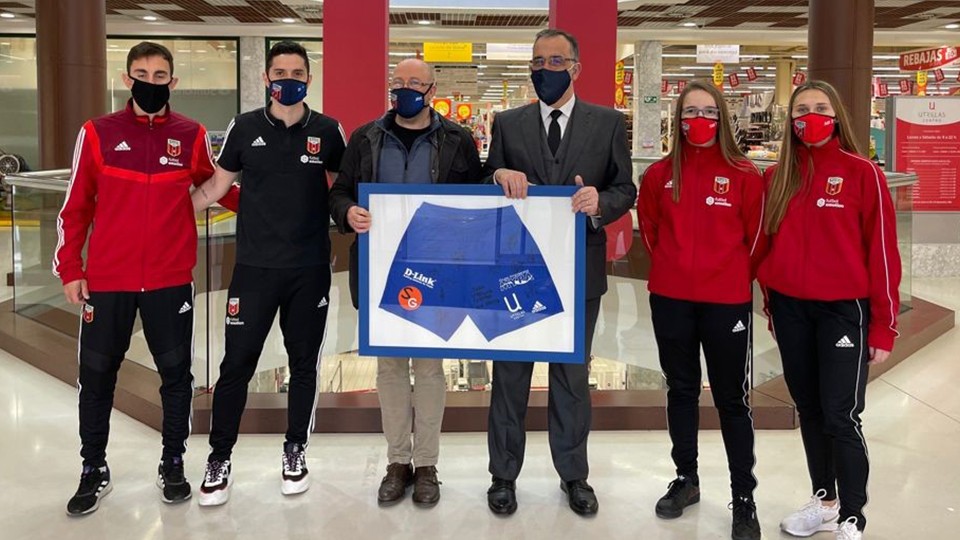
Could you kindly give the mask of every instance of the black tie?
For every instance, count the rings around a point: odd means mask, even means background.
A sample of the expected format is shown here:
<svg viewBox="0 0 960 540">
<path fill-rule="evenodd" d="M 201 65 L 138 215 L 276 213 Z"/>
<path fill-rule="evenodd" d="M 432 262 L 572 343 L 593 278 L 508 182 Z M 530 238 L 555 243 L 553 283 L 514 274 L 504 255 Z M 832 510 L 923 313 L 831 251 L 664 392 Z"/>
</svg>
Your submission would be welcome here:
<svg viewBox="0 0 960 540">
<path fill-rule="evenodd" d="M 561 142 L 561 129 L 559 123 L 559 117 L 563 114 L 561 110 L 555 109 L 550 114 L 552 119 L 548 131 L 548 140 L 547 138 L 548 145 L 553 155 L 556 156 L 559 147 Z"/>
</svg>

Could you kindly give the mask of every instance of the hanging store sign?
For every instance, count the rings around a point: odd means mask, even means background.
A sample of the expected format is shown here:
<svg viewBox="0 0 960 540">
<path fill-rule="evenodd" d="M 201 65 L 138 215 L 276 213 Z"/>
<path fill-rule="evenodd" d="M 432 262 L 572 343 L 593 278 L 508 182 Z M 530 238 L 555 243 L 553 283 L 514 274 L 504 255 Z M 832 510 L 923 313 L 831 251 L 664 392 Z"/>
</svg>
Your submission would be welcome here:
<svg viewBox="0 0 960 540">
<path fill-rule="evenodd" d="M 666 93 L 669 91 L 670 85 L 669 81 L 665 79 L 663 79 L 661 85 L 661 91 L 662 93 Z"/>
<path fill-rule="evenodd" d="M 933 71 L 935 81 L 939 83 L 944 81 L 945 77 L 944 73 L 942 69 L 937 69 Z"/>
<path fill-rule="evenodd" d="M 796 71 L 793 77 L 793 85 L 798 86 L 804 84 L 806 80 L 806 74 L 801 71 Z"/>
<path fill-rule="evenodd" d="M 936 48 L 910 51 L 900 54 L 899 65 L 901 71 L 925 71 L 948 66 L 956 62 L 960 59 L 960 53 L 956 47 L 950 46 L 943 46 Z"/>
<path fill-rule="evenodd" d="M 899 82 L 901 92 L 903 93 L 907 93 L 911 91 L 911 82 L 905 79 L 901 79 Z"/>
<path fill-rule="evenodd" d="M 677 92 L 678 93 L 682 92 L 685 88 L 688 82 L 681 80 L 676 84 Z"/>
<path fill-rule="evenodd" d="M 468 104 L 459 104 L 456 109 L 457 119 L 461 121 L 465 121 L 471 118 L 473 114 L 472 111 L 472 106 Z"/>
<path fill-rule="evenodd" d="M 435 111 L 440 115 L 446 118 L 450 118 L 451 113 L 452 109 L 452 101 L 449 99 L 444 98 L 440 99 L 434 99 L 432 102 L 432 106 Z"/>
<path fill-rule="evenodd" d="M 925 96 L 928 82 L 928 77 L 926 71 L 919 71 L 916 75 L 916 96 Z"/>
<path fill-rule="evenodd" d="M 889 96 L 889 88 L 887 83 L 883 82 L 879 82 L 877 86 L 877 97 L 885 97 Z"/>
<path fill-rule="evenodd" d="M 746 70 L 747 79 L 751 82 L 757 80 L 758 77 L 755 68 L 749 66 Z"/>
<path fill-rule="evenodd" d="M 713 83 L 717 88 L 722 90 L 723 86 L 724 74 L 724 68 L 723 64 L 719 62 L 714 65 L 713 72 Z"/>
<path fill-rule="evenodd" d="M 491 60 L 516 60 L 529 61 L 532 57 L 532 44 L 528 43 L 486 43 L 486 59 Z"/>
<path fill-rule="evenodd" d="M 430 63 L 471 63 L 473 59 L 472 54 L 472 42 L 424 42 L 424 61 Z"/>
<path fill-rule="evenodd" d="M 623 61 L 620 61 L 615 64 L 615 108 L 626 108 L 626 99 L 624 91 L 625 73 L 625 65 Z"/>
<path fill-rule="evenodd" d="M 697 63 L 709 64 L 722 63 L 730 63 L 737 64 L 740 60 L 740 45 L 697 45 Z"/>
<path fill-rule="evenodd" d="M 740 84 L 739 78 L 737 74 L 736 73 L 732 73 L 728 78 L 731 88 L 737 88 Z"/>
</svg>

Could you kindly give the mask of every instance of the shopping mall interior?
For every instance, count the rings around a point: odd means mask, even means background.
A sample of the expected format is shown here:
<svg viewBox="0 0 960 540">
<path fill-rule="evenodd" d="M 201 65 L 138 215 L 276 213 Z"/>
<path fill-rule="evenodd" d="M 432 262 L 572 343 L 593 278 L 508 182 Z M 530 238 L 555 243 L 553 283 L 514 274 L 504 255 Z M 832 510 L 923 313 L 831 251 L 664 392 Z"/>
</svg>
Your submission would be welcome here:
<svg viewBox="0 0 960 540">
<path fill-rule="evenodd" d="M 387 463 L 376 390 L 377 358 L 358 355 L 358 315 L 350 300 L 347 271 L 350 238 L 331 225 L 333 280 L 320 372 L 317 422 L 308 455 L 315 486 L 301 497 L 283 498 L 276 486 L 289 376 L 282 335 L 275 321 L 259 361 L 234 457 L 234 499 L 220 510 L 160 503 L 153 484 L 160 423 L 159 378 L 139 321 L 118 382 L 109 451 L 115 489 L 97 514 L 73 521 L 61 511 L 77 476 L 77 340 L 80 309 L 67 303 L 51 265 L 77 129 L 86 118 L 122 109 L 131 95 L 122 82 L 128 49 L 146 39 L 170 48 L 179 85 L 172 93 L 171 108 L 206 125 L 215 154 L 234 115 L 263 106 L 268 97 L 262 78 L 267 51 L 276 41 L 294 39 L 307 49 L 313 80 L 305 100 L 311 109 L 336 117 L 347 132 L 382 115 L 388 106 L 388 72 L 405 58 L 422 58 L 435 68 L 438 93 L 432 107 L 473 134 L 481 159 L 487 156 L 495 114 L 536 100 L 529 69 L 534 34 L 548 26 L 569 30 L 581 40 L 583 71 L 576 95 L 623 112 L 635 179 L 670 148 L 677 95 L 693 79 L 711 80 L 725 95 L 737 144 L 762 169 L 777 161 L 792 88 L 812 78 L 833 81 L 851 108 L 858 132 L 869 139 L 869 157 L 884 169 L 896 208 L 897 236 L 903 267 L 899 340 L 890 361 L 871 370 L 863 421 L 872 465 L 869 506 L 871 539 L 954 539 L 960 529 L 960 395 L 951 386 L 960 373 L 960 332 L 953 326 L 960 301 L 960 136 L 946 130 L 939 162 L 904 152 L 901 113 L 922 98 L 924 107 L 960 117 L 960 63 L 913 67 L 906 52 L 939 51 L 956 59 L 960 38 L 960 0 L 0 0 L 0 271 L 0 443 L 0 538 L 414 538 L 607 538 L 704 539 L 729 537 L 728 483 L 724 449 L 706 375 L 701 403 L 700 474 L 704 500 L 680 521 L 658 520 L 652 508 L 674 475 L 665 417 L 665 385 L 652 328 L 646 281 L 650 262 L 637 237 L 635 208 L 628 233 L 608 253 L 609 292 L 603 297 L 590 372 L 594 417 L 590 445 L 591 480 L 604 508 L 588 521 L 568 511 L 551 462 L 546 432 L 548 364 L 537 363 L 532 383 L 526 465 L 517 485 L 520 511 L 508 520 L 487 512 L 487 423 L 492 361 L 443 358 L 448 394 L 439 462 L 444 500 L 433 510 L 377 507 L 376 490 Z M 796 410 L 756 291 L 751 391 L 757 438 L 758 513 L 765 538 L 781 538 L 778 521 L 810 496 Z M 236 253 L 236 214 L 218 207 L 197 215 L 198 251 L 194 364 L 195 395 L 187 474 L 197 485 L 202 477 L 214 386 L 223 354 L 227 293 Z"/>
</svg>

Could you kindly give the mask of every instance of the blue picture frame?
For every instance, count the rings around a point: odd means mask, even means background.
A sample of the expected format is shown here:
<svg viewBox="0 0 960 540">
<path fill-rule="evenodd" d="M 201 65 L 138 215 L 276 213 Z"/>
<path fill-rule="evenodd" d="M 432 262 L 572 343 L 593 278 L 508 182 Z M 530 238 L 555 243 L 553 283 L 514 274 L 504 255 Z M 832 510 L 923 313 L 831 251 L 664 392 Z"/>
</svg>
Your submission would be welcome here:
<svg viewBox="0 0 960 540">
<path fill-rule="evenodd" d="M 574 344 L 572 352 L 524 350 L 493 350 L 481 348 L 443 347 L 407 347 L 370 345 L 369 286 L 369 263 L 370 247 L 367 233 L 358 235 L 359 263 L 358 274 L 359 296 L 359 354 L 363 356 L 426 358 L 446 358 L 507 361 L 566 363 L 585 363 L 585 358 L 586 222 L 584 214 L 578 213 L 573 216 L 575 220 L 574 295 Z M 368 209 L 371 195 L 428 195 L 482 197 L 503 197 L 502 187 L 489 185 L 419 184 L 399 184 L 359 183 L 359 206 Z M 575 186 L 530 186 L 527 197 L 560 197 L 568 199 L 578 190 Z"/>
</svg>

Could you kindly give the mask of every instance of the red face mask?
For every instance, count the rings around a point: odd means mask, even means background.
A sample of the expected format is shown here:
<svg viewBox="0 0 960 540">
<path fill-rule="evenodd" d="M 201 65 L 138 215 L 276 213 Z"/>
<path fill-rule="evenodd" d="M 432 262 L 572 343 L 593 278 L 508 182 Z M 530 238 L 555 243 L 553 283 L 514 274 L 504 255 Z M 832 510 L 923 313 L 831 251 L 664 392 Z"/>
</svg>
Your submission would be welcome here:
<svg viewBox="0 0 960 540">
<path fill-rule="evenodd" d="M 682 131 L 689 142 L 695 145 L 703 145 L 715 139 L 717 135 L 718 127 L 718 120 L 701 117 L 686 119 L 682 119 Z"/>
<path fill-rule="evenodd" d="M 794 132 L 805 144 L 814 145 L 820 143 L 830 138 L 833 134 L 837 123 L 835 117 L 828 116 L 815 113 L 810 113 L 793 119 L 793 126 Z"/>
</svg>

